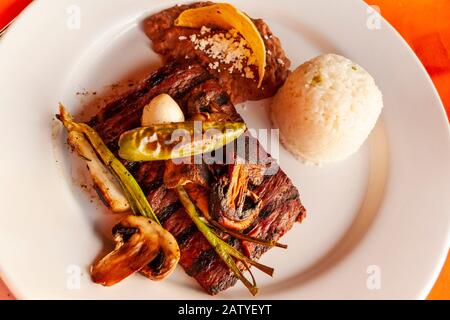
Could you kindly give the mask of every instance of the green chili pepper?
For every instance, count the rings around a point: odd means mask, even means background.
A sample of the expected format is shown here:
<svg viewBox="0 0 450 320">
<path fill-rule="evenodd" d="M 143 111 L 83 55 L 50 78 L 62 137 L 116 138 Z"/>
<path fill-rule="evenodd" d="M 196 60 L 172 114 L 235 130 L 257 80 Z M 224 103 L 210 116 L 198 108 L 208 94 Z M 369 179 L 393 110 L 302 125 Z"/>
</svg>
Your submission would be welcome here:
<svg viewBox="0 0 450 320">
<path fill-rule="evenodd" d="M 181 123 L 161 124 L 144 128 L 140 128 L 126 132 L 121 135 L 119 142 L 119 156 L 125 160 L 137 162 L 148 161 L 168 160 L 189 157 L 206 153 L 219 149 L 238 138 L 246 131 L 245 123 L 217 122 L 185 122 Z"/>
<path fill-rule="evenodd" d="M 187 213 L 199 230 L 205 237 L 216 252 L 238 278 L 248 289 L 253 295 L 256 295 L 258 291 L 255 278 L 251 272 L 250 267 L 252 265 L 272 277 L 274 270 L 271 268 L 256 262 L 246 256 L 228 244 L 217 236 L 207 225 L 202 219 L 196 209 L 194 204 L 183 187 L 180 186 L 175 189 Z M 234 259 L 236 259 L 241 262 L 249 272 L 252 278 L 252 282 L 245 278 L 240 269 L 237 265 Z"/>
<path fill-rule="evenodd" d="M 159 223 L 158 219 L 156 216 L 142 190 L 136 181 L 130 173 L 108 148 L 96 131 L 89 126 L 83 123 L 78 123 L 74 122 L 72 117 L 65 109 L 63 105 L 60 105 L 60 113 L 57 117 L 69 132 L 75 131 L 84 134 L 104 164 L 113 174 L 116 177 L 124 191 L 124 193 L 135 215 L 142 215 Z"/>
</svg>

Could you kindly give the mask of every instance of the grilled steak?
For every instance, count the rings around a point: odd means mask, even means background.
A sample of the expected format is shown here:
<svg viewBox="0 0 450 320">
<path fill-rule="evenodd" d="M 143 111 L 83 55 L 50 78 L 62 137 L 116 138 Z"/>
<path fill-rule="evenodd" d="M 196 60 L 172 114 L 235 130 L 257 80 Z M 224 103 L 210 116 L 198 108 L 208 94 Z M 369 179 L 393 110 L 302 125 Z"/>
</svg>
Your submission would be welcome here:
<svg viewBox="0 0 450 320">
<path fill-rule="evenodd" d="M 190 62 L 170 64 L 157 71 L 146 79 L 132 91 L 107 105 L 90 123 L 113 150 L 117 150 L 117 141 L 121 133 L 139 126 L 139 120 L 144 106 L 157 94 L 168 93 L 177 100 L 188 118 L 194 116 L 199 110 L 210 113 L 223 120 L 242 121 L 229 97 L 217 80 L 213 79 L 201 65 Z M 234 285 L 237 279 L 215 252 L 184 211 L 174 191 L 170 190 L 164 183 L 165 162 L 149 162 L 134 165 L 132 172 L 145 193 L 152 207 L 163 225 L 178 241 L 181 252 L 180 264 L 189 276 L 193 276 L 208 293 L 214 295 Z M 288 177 L 280 170 L 271 175 L 264 175 L 265 170 L 274 160 L 258 145 L 257 152 L 264 161 L 260 164 L 248 165 L 249 188 L 258 198 L 258 215 L 246 229 L 244 233 L 263 239 L 277 240 L 290 230 L 296 221 L 302 221 L 306 212 L 301 203 L 298 192 Z M 201 181 L 196 187 L 198 192 L 207 194 L 212 187 L 213 182 L 201 167 L 191 173 L 189 179 Z M 232 245 L 236 246 L 252 258 L 258 258 L 269 249 L 259 245 L 228 239 Z M 230 166 L 224 165 L 211 166 L 214 175 L 226 174 Z M 242 155 L 247 159 L 255 154 Z M 250 141 L 255 139 L 248 135 L 246 139 Z M 202 185 L 202 183 L 211 185 L 210 189 Z"/>
<path fill-rule="evenodd" d="M 180 66 L 174 63 L 172 63 L 152 74 L 138 85 L 135 89 L 106 105 L 99 114 L 94 117 L 89 123 L 93 127 L 100 133 L 105 142 L 111 150 L 116 151 L 118 147 L 117 141 L 120 135 L 131 128 L 139 127 L 143 109 L 153 98 L 163 93 L 167 93 L 175 99 L 183 97 L 195 87 L 211 77 L 205 69 L 196 64 Z"/>
</svg>

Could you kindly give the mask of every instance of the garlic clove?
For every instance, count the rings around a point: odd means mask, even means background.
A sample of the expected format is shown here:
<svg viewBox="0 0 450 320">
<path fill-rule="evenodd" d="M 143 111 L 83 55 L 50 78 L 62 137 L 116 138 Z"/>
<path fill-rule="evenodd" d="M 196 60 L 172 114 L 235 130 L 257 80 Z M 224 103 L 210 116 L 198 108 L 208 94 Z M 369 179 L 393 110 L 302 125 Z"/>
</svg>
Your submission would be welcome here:
<svg viewBox="0 0 450 320">
<path fill-rule="evenodd" d="M 181 109 L 175 100 L 170 96 L 166 94 L 161 94 L 153 99 L 149 104 L 145 106 L 142 117 L 141 122 L 142 127 L 148 127 L 157 124 L 184 122 L 185 118 L 183 113 Z"/>
</svg>

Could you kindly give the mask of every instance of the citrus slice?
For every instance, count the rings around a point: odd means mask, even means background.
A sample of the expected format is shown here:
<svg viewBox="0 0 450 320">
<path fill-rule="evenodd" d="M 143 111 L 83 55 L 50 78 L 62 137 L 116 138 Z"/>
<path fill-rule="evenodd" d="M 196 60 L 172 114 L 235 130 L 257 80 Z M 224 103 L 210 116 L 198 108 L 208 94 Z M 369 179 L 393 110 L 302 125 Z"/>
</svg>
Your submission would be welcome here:
<svg viewBox="0 0 450 320">
<path fill-rule="evenodd" d="M 259 79 L 258 88 L 260 87 L 264 78 L 266 63 L 266 51 L 264 41 L 253 21 L 246 15 L 230 4 L 222 3 L 209 6 L 192 9 L 189 9 L 181 13 L 179 17 L 175 20 L 175 25 L 180 27 L 199 28 L 203 26 L 215 26 L 227 30 L 236 29 L 247 42 L 253 52 L 258 68 Z"/>
</svg>

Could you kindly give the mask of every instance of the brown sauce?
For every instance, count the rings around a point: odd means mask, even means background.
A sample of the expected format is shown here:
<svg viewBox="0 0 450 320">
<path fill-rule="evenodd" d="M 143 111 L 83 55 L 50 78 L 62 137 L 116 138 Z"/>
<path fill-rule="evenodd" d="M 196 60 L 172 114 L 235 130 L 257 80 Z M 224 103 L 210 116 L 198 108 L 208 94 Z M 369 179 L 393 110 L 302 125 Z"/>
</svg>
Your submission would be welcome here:
<svg viewBox="0 0 450 320">
<path fill-rule="evenodd" d="M 261 87 L 258 89 L 258 74 L 255 66 L 249 66 L 256 76 L 252 79 L 244 77 L 242 72 L 238 71 L 228 72 L 229 66 L 226 65 L 222 68 L 216 69 L 210 68 L 211 65 L 218 61 L 210 57 L 204 51 L 197 49 L 195 44 L 189 40 L 192 34 L 198 35 L 201 30 L 181 27 L 175 27 L 174 22 L 179 15 L 187 9 L 205 6 L 212 4 L 211 2 L 199 2 L 189 5 L 180 5 L 160 12 L 146 19 L 144 24 L 144 28 L 147 35 L 152 41 L 154 51 L 163 56 L 165 62 L 184 59 L 193 59 L 198 61 L 219 79 L 220 84 L 230 95 L 233 103 L 237 103 L 249 100 L 259 100 L 273 96 L 284 83 L 289 73 L 290 62 L 281 46 L 279 39 L 273 35 L 267 24 L 262 19 L 252 19 L 264 39 L 266 50 L 266 57 L 267 61 L 264 79 Z M 211 30 L 212 33 L 224 32 L 220 30 Z"/>
</svg>

